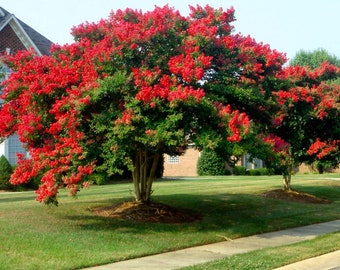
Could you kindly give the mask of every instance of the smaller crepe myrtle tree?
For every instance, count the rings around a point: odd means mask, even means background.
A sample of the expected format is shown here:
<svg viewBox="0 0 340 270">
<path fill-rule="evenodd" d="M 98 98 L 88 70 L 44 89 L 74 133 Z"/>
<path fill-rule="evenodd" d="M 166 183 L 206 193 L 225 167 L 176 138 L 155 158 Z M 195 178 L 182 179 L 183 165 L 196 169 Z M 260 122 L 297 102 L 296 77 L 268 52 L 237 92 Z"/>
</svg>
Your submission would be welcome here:
<svg viewBox="0 0 340 270">
<path fill-rule="evenodd" d="M 320 48 L 313 51 L 306 51 L 302 50 L 297 53 L 290 62 L 290 66 L 304 66 L 308 67 L 312 70 L 319 67 L 327 61 L 330 64 L 340 68 L 340 59 L 334 55 L 328 52 L 324 49 Z M 320 173 L 322 173 L 326 170 L 338 167 L 339 161 L 334 151 L 326 155 L 321 155 L 315 150 L 320 146 L 324 144 L 318 139 L 318 141 L 313 147 L 309 153 L 316 151 L 315 155 L 316 159 L 312 159 L 306 162 L 309 164 Z M 329 84 L 340 84 L 340 76 L 332 76 L 324 81 Z"/>
<path fill-rule="evenodd" d="M 19 156 L 18 166 L 11 178 L 11 183 L 18 184 L 29 181 L 31 177 L 41 176 L 41 185 L 36 192 L 38 201 L 57 204 L 57 195 L 59 188 L 67 187 L 74 196 L 81 187 L 87 187 L 86 176 L 97 170 L 116 173 L 123 167 L 128 167 L 132 173 L 136 202 L 149 203 L 157 166 L 164 152 L 171 155 L 183 153 L 190 142 L 200 149 L 207 148 L 214 149 L 222 140 L 232 144 L 242 143 L 242 138 L 251 132 L 253 126 L 261 122 L 269 123 L 271 115 L 268 109 L 274 105 L 268 102 L 271 81 L 282 70 L 282 65 L 286 60 L 284 55 L 248 37 L 232 33 L 235 11 L 231 8 L 226 10 L 200 6 L 190 7 L 191 13 L 185 17 L 168 5 L 146 12 L 130 9 L 113 11 L 108 18 L 95 23 L 85 23 L 71 30 L 76 41 L 70 45 L 54 46 L 51 56 L 37 56 L 30 52 L 20 52 L 6 61 L 14 71 L 6 82 L 3 97 L 5 102 L 0 111 L 0 136 L 5 137 L 17 132 L 30 154 L 29 160 Z"/>
<path fill-rule="evenodd" d="M 324 62 L 321 66 L 312 70 L 308 67 L 292 66 L 286 67 L 278 77 L 280 89 L 272 92 L 276 101 L 278 109 L 273 119 L 273 134 L 265 139 L 272 148 L 274 152 L 278 154 L 277 158 L 281 167 L 284 179 L 284 190 L 291 190 L 291 176 L 293 169 L 303 162 L 311 164 L 316 161 L 327 160 L 332 166 L 337 167 L 340 161 L 340 154 L 339 150 L 340 140 L 340 87 L 337 83 L 332 83 L 332 80 L 340 77 L 340 68 L 329 64 L 328 62 Z"/>
</svg>

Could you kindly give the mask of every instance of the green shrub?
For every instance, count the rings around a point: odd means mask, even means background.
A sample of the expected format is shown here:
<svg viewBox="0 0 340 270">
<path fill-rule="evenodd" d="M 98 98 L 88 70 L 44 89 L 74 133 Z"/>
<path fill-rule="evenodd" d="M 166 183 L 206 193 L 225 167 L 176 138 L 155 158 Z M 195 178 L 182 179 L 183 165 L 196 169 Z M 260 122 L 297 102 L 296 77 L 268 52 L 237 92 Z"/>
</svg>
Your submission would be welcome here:
<svg viewBox="0 0 340 270">
<path fill-rule="evenodd" d="M 251 176 L 260 176 L 261 174 L 261 172 L 257 169 L 250 169 L 249 171 L 248 169 L 248 174 Z"/>
<path fill-rule="evenodd" d="M 9 183 L 9 181 L 10 177 L 13 172 L 13 168 L 12 167 L 5 156 L 3 154 L 0 158 L 0 189 L 7 190 L 13 189 L 13 185 Z"/>
<path fill-rule="evenodd" d="M 211 150 L 203 150 L 200 157 L 199 157 L 197 165 L 197 171 L 198 175 L 202 176 L 207 175 L 224 175 L 225 173 L 225 166 L 223 158 L 218 155 L 215 151 Z"/>
<path fill-rule="evenodd" d="M 246 167 L 242 166 L 235 166 L 233 169 L 233 174 L 236 175 L 242 175 L 240 176 L 244 175 L 247 175 L 247 171 Z"/>
<path fill-rule="evenodd" d="M 258 176 L 269 175 L 273 175 L 274 173 L 272 169 L 264 168 L 251 169 L 247 170 L 244 166 L 235 166 L 235 168 L 233 170 L 233 174 L 236 175 L 243 175 Z"/>
<path fill-rule="evenodd" d="M 272 175 L 273 174 L 271 170 L 267 168 L 259 168 L 257 169 L 260 173 L 260 175 Z"/>
</svg>

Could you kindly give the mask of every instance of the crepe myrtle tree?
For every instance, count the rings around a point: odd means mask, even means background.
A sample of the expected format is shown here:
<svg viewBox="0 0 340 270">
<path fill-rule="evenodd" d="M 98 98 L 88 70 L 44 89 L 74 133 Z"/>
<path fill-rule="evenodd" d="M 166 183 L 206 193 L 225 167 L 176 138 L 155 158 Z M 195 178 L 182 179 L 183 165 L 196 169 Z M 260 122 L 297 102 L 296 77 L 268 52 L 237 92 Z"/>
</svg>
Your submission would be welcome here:
<svg viewBox="0 0 340 270">
<path fill-rule="evenodd" d="M 20 52 L 6 61 L 14 71 L 6 82 L 3 97 L 5 101 L 0 113 L 0 136 L 8 136 L 16 132 L 30 153 L 29 160 L 19 156 L 19 163 L 10 181 L 14 184 L 26 183 L 31 177 L 41 176 L 41 185 L 36 192 L 38 201 L 57 204 L 57 193 L 60 188 L 67 187 L 73 195 L 81 188 L 88 186 L 86 176 L 97 170 L 118 173 L 124 164 L 132 171 L 136 202 L 149 203 L 157 165 L 163 153 L 182 154 L 190 142 L 200 149 L 204 147 L 213 148 L 223 139 L 231 144 L 240 143 L 243 137 L 250 133 L 253 125 L 270 120 L 268 97 L 271 79 L 281 71 L 285 56 L 250 38 L 233 33 L 234 9 L 225 10 L 199 6 L 190 7 L 191 13 L 185 17 L 167 5 L 145 13 L 130 9 L 113 11 L 108 18 L 95 23 L 85 23 L 73 28 L 74 44 L 53 47 L 51 56 L 37 56 L 30 52 Z"/>
<path fill-rule="evenodd" d="M 330 64 L 336 66 L 340 69 L 340 59 L 328 52 L 324 49 L 321 48 L 316 50 L 308 52 L 308 51 L 301 50 L 291 59 L 290 64 L 292 66 L 298 65 L 299 66 L 304 66 L 308 67 L 312 70 L 316 68 L 320 68 L 326 61 Z M 318 158 L 309 160 L 307 163 L 312 165 L 316 169 L 317 169 L 319 173 L 323 173 L 325 170 L 330 169 L 336 167 L 339 163 L 338 159 L 336 155 L 332 154 L 323 157 L 319 159 Z M 340 76 L 331 76 L 323 82 L 330 84 L 340 84 Z M 334 130 L 337 128 L 331 128 Z"/>
<path fill-rule="evenodd" d="M 325 62 L 318 67 L 312 70 L 308 67 L 296 66 L 290 66 L 284 69 L 278 77 L 279 82 L 276 86 L 280 87 L 278 91 L 273 91 L 273 96 L 276 101 L 278 109 L 273 118 L 273 133 L 265 136 L 262 140 L 270 145 L 276 154 L 276 159 L 272 156 L 272 161 L 275 161 L 281 169 L 284 179 L 284 190 L 291 190 L 291 176 L 294 168 L 304 162 L 310 164 L 316 161 L 326 161 L 334 167 L 338 166 L 340 162 L 340 153 L 339 149 L 340 141 L 340 86 L 333 80 L 340 77 L 340 68 Z"/>
</svg>

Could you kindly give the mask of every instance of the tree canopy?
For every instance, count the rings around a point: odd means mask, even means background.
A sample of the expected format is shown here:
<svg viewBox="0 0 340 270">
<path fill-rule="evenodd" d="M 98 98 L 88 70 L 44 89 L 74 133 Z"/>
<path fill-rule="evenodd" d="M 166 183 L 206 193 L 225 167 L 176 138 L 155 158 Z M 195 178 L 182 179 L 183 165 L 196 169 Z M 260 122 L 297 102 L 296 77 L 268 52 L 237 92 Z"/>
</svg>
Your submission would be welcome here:
<svg viewBox="0 0 340 270">
<path fill-rule="evenodd" d="M 245 149 L 255 149 L 264 143 L 267 147 L 266 155 L 279 163 L 286 173 L 295 163 L 312 158 L 329 158 L 338 162 L 339 144 L 339 86 L 323 82 L 339 77 L 339 68 L 325 62 L 318 68 L 294 66 L 283 68 L 286 56 L 249 37 L 233 33 L 234 9 L 215 9 L 209 6 L 190 7 L 191 11 L 187 17 L 166 5 L 147 12 L 129 9 L 112 12 L 108 18 L 95 23 L 85 23 L 71 29 L 76 42 L 60 46 L 54 46 L 50 56 L 37 56 L 31 51 L 22 51 L 4 60 L 14 70 L 4 84 L 3 103 L 0 112 L 0 135 L 4 138 L 16 132 L 30 154 L 30 158 L 19 157 L 19 163 L 10 180 L 13 184 L 25 183 L 32 178 L 41 177 L 41 184 L 37 191 L 37 200 L 47 203 L 57 203 L 58 189 L 67 187 L 74 196 L 80 188 L 88 186 L 87 177 L 95 171 L 113 174 L 121 171 L 122 167 L 128 167 L 132 173 L 136 200 L 145 203 L 149 202 L 157 167 L 163 154 L 182 154 L 190 143 L 199 149 L 237 149 L 241 153 Z"/>
<path fill-rule="evenodd" d="M 41 174 L 41 184 L 37 192 L 37 200 L 44 202 L 55 202 L 58 189 L 66 186 L 74 194 L 82 187 L 87 186 L 86 176 L 96 170 L 103 170 L 112 173 L 117 172 L 122 165 L 128 166 L 133 173 L 136 201 L 149 202 L 156 166 L 162 153 L 181 154 L 189 143 L 194 143 L 197 148 L 207 147 L 212 148 L 222 141 L 232 144 L 238 143 L 249 134 L 255 123 L 269 123 L 271 116 L 270 109 L 273 105 L 269 99 L 272 82 L 286 60 L 284 55 L 249 37 L 233 33 L 234 10 L 215 9 L 209 6 L 190 7 L 191 13 L 185 17 L 167 5 L 145 13 L 133 9 L 119 10 L 97 23 L 85 23 L 73 29 L 74 44 L 53 47 L 51 56 L 37 56 L 30 52 L 21 52 L 7 59 L 7 63 L 14 71 L 6 82 L 3 97 L 5 102 L 0 112 L 0 130 L 2 138 L 16 132 L 30 153 L 30 159 L 21 159 L 11 179 L 12 184 L 26 182 L 31 178 Z"/>
</svg>

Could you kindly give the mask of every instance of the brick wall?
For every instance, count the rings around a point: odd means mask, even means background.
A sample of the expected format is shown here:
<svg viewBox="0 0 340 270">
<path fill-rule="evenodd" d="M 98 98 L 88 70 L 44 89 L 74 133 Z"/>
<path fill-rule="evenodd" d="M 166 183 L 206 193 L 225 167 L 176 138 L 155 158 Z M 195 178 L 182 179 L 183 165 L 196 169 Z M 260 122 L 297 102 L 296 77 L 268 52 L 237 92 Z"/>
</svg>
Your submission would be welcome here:
<svg viewBox="0 0 340 270">
<path fill-rule="evenodd" d="M 305 164 L 302 164 L 297 168 L 297 172 L 300 173 L 313 173 L 317 172 L 317 170 L 311 166 Z M 340 168 L 336 168 L 334 169 L 328 172 L 335 173 L 340 173 Z"/>
<path fill-rule="evenodd" d="M 164 155 L 164 171 L 163 175 L 164 177 L 175 176 L 197 176 L 197 161 L 200 154 L 200 152 L 199 151 L 189 147 L 183 155 L 178 157 L 178 163 L 176 164 L 169 164 L 168 155 Z"/>
<path fill-rule="evenodd" d="M 26 48 L 22 43 L 15 33 L 12 28 L 8 23 L 0 33 L 0 52 L 1 54 L 5 52 L 6 48 L 10 48 L 11 50 L 11 54 L 13 54 L 17 52 L 19 50 L 26 50 Z"/>
</svg>

